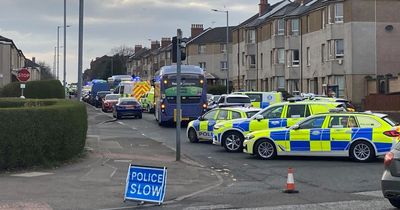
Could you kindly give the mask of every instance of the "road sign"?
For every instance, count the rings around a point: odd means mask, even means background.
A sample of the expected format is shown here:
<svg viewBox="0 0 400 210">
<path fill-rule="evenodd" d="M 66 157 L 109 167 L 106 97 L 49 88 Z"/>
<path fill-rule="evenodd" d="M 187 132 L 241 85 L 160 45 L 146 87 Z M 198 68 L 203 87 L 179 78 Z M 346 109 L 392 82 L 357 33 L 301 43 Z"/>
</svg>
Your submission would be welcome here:
<svg viewBox="0 0 400 210">
<path fill-rule="evenodd" d="M 28 69 L 24 68 L 23 68 L 19 70 L 17 74 L 17 78 L 20 82 L 24 82 L 28 80 L 29 80 L 30 76 L 30 73 Z"/>
<path fill-rule="evenodd" d="M 125 191 L 124 200 L 134 200 L 139 201 L 154 202 L 160 204 L 163 202 L 165 196 L 167 175 L 167 171 L 166 167 L 154 167 L 133 165 L 131 164 L 128 171 Z"/>
<path fill-rule="evenodd" d="M 23 89 L 27 86 L 24 84 L 20 84 L 20 88 Z"/>
</svg>

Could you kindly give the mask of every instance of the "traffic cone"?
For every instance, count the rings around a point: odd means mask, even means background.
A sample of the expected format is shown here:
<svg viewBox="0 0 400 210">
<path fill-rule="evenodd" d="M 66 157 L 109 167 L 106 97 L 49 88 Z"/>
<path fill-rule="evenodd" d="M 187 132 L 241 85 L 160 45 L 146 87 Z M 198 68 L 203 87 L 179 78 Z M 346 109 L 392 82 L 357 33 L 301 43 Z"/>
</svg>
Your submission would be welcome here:
<svg viewBox="0 0 400 210">
<path fill-rule="evenodd" d="M 286 193 L 297 193 L 300 191 L 296 190 L 295 191 L 294 175 L 293 177 L 294 170 L 292 168 L 288 168 L 288 172 L 286 188 L 283 192 Z"/>
</svg>

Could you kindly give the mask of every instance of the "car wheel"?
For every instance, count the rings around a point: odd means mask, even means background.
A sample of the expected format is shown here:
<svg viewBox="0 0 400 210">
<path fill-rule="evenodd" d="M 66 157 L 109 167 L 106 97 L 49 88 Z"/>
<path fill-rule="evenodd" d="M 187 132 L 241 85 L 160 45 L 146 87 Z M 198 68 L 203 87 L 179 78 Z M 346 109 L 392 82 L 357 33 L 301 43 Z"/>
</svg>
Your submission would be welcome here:
<svg viewBox="0 0 400 210">
<path fill-rule="evenodd" d="M 138 119 L 142 119 L 142 114 L 140 114 L 139 116 L 138 114 Z"/>
<path fill-rule="evenodd" d="M 368 162 L 374 159 L 375 157 L 375 153 L 374 149 L 371 145 L 371 144 L 365 141 L 358 141 L 351 146 L 350 151 L 350 157 L 354 160 L 358 162 Z"/>
<path fill-rule="evenodd" d="M 243 134 L 242 136 L 239 132 L 233 131 L 235 132 L 229 132 L 223 135 L 223 145 L 226 151 L 229 152 L 238 152 L 242 151 L 243 147 Z"/>
<path fill-rule="evenodd" d="M 400 199 L 388 199 L 389 201 L 394 207 L 399 208 L 400 208 Z"/>
<path fill-rule="evenodd" d="M 266 160 L 272 159 L 276 157 L 277 153 L 275 146 L 271 141 L 267 140 L 261 140 L 257 142 L 253 149 L 253 152 L 258 158 Z"/>
<path fill-rule="evenodd" d="M 198 139 L 196 131 L 192 128 L 190 128 L 188 132 L 188 138 L 191 143 L 195 143 L 199 142 L 199 139 Z"/>
</svg>

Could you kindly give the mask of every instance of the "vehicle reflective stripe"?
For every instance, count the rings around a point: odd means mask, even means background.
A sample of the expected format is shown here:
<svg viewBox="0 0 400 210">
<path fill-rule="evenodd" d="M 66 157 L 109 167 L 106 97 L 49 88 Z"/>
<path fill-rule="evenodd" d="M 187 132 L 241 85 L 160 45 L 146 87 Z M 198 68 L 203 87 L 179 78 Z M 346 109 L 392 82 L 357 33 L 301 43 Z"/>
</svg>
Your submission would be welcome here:
<svg viewBox="0 0 400 210">
<path fill-rule="evenodd" d="M 199 120 L 195 120 L 193 123 L 193 128 L 194 126 L 195 131 L 199 131 L 200 127 L 200 121 Z"/>
<path fill-rule="evenodd" d="M 389 152 L 391 150 L 392 144 L 393 143 L 382 143 L 374 142 L 375 147 L 376 145 L 377 151 L 378 152 Z"/>
<path fill-rule="evenodd" d="M 290 141 L 291 152 L 292 151 L 310 151 L 310 141 Z"/>
<path fill-rule="evenodd" d="M 259 102 L 251 102 L 252 107 L 259 108 L 264 108 L 262 107 L 261 107 L 261 103 Z"/>
<path fill-rule="evenodd" d="M 269 119 L 268 126 L 269 128 L 273 128 L 286 127 L 287 125 L 287 119 L 282 118 L 284 119 L 277 118 L 279 119 Z"/>
<path fill-rule="evenodd" d="M 209 120 L 208 123 L 207 131 L 213 131 L 213 127 L 216 123 L 216 121 L 214 120 Z"/>
<path fill-rule="evenodd" d="M 208 121 L 202 121 L 200 122 L 199 131 L 207 131 L 208 127 Z"/>
<path fill-rule="evenodd" d="M 269 136 L 274 140 L 275 144 L 279 145 L 278 146 L 277 150 L 279 151 L 283 151 L 281 147 L 285 148 L 284 152 L 285 151 L 290 151 L 290 136 L 289 131 L 285 131 L 287 130 L 283 131 L 271 131 Z"/>
<path fill-rule="evenodd" d="M 310 131 L 309 129 L 305 129 L 305 130 L 300 129 L 298 130 L 293 130 L 289 131 L 290 133 L 290 145 L 291 151 L 310 151 L 311 145 L 309 138 L 310 136 Z M 313 146 L 315 148 L 318 146 L 314 143 Z"/>
<path fill-rule="evenodd" d="M 330 133 L 330 129 L 321 129 L 321 136 L 320 140 L 321 144 L 321 151 L 331 151 L 331 146 Z"/>
<path fill-rule="evenodd" d="M 372 136 L 373 128 L 352 128 L 352 136 L 351 140 L 360 139 L 360 138 L 363 139 L 372 140 Z"/>
<path fill-rule="evenodd" d="M 239 123 L 235 123 L 233 124 L 233 128 L 237 128 L 243 131 L 249 131 L 250 123 L 250 121 L 248 120 L 244 121 L 243 121 Z"/>
<path fill-rule="evenodd" d="M 260 109 L 261 108 L 265 108 L 269 106 L 270 104 L 270 102 L 262 102 L 261 105 Z"/>
</svg>

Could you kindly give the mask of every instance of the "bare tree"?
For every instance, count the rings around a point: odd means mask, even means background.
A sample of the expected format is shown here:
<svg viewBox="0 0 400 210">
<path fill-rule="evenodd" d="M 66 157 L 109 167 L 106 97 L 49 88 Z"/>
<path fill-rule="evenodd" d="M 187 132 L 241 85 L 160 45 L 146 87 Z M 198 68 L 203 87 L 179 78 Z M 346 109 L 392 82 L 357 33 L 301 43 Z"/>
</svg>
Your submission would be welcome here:
<svg viewBox="0 0 400 210">
<path fill-rule="evenodd" d="M 135 48 L 131 47 L 125 45 L 121 45 L 121 46 L 113 48 L 112 50 L 111 48 L 111 54 L 114 55 L 125 56 L 123 57 L 128 56 L 128 57 L 134 54 L 134 49 Z"/>
<path fill-rule="evenodd" d="M 39 61 L 37 64 L 40 68 L 41 80 L 44 80 L 55 79 L 54 75 L 52 75 L 50 66 L 43 61 Z"/>
</svg>

